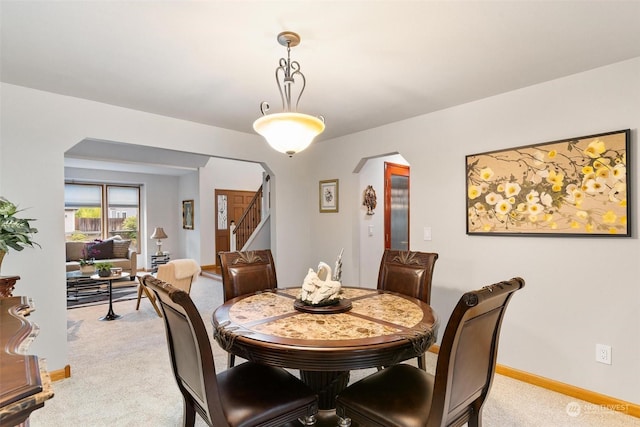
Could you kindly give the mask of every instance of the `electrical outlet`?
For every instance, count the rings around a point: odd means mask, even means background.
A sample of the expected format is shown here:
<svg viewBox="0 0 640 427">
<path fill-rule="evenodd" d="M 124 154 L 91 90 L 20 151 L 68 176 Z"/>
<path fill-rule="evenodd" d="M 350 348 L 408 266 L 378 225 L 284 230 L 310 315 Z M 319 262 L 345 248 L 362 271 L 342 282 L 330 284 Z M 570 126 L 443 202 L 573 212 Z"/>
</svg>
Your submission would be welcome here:
<svg viewBox="0 0 640 427">
<path fill-rule="evenodd" d="M 596 344 L 596 362 L 598 362 L 611 365 L 612 364 L 611 357 L 611 346 L 602 344 Z"/>
</svg>

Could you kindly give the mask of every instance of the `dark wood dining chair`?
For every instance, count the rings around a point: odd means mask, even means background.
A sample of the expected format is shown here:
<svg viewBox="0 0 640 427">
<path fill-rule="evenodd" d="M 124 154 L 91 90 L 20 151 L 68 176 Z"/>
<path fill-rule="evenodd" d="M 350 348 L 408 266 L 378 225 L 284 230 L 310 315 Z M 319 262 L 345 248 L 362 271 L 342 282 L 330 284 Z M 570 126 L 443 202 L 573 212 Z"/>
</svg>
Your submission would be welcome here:
<svg viewBox="0 0 640 427">
<path fill-rule="evenodd" d="M 469 427 L 479 427 L 484 403 L 492 384 L 495 369 L 500 330 L 506 308 L 513 294 L 524 286 L 523 278 L 514 278 L 508 281 L 501 282 L 464 294 L 454 309 L 445 330 L 439 352 L 435 375 L 431 375 L 423 370 L 407 364 L 397 364 L 375 373 L 349 386 L 337 396 L 336 413 L 340 418 L 338 426 L 347 427 L 353 422 L 361 426 L 385 426 L 419 427 L 463 426 L 467 422 Z"/>
<path fill-rule="evenodd" d="M 183 426 L 194 426 L 196 412 L 200 415 L 209 426 L 278 426 L 291 422 L 299 421 L 306 425 L 314 425 L 318 408 L 317 395 L 301 381 L 283 369 L 249 362 L 216 374 L 212 349 L 203 320 L 188 293 L 156 278 L 149 275 L 142 277 L 144 284 L 154 292 L 162 310 L 173 373 L 184 400 Z"/>
<path fill-rule="evenodd" d="M 223 252 L 218 253 L 219 264 L 221 268 L 224 298 L 225 302 L 238 296 L 256 292 L 261 290 L 274 289 L 277 287 L 277 280 L 275 266 L 272 254 L 270 250 L 266 250 Z M 235 366 L 235 355 L 228 353 L 228 368 Z"/>
<path fill-rule="evenodd" d="M 432 279 L 435 262 L 438 258 L 438 253 L 433 253 L 391 250 L 386 249 L 383 254 L 379 270 L 377 288 L 383 290 L 396 292 L 419 299 L 430 305 L 431 287 Z M 417 357 L 418 365 L 422 370 L 426 369 L 426 359 L 424 354 Z"/>
</svg>

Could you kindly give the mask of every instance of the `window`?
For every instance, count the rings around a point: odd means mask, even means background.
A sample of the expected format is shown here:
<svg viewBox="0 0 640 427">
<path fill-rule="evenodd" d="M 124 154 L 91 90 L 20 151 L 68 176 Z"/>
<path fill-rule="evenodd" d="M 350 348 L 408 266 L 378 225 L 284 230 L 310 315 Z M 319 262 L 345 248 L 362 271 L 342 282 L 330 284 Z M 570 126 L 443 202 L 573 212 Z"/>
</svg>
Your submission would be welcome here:
<svg viewBox="0 0 640 427">
<path fill-rule="evenodd" d="M 118 235 L 125 239 L 131 239 L 131 247 L 137 248 L 137 241 L 139 226 L 140 187 L 136 186 L 122 186 L 106 184 L 78 184 L 65 183 L 65 235 L 67 241 L 103 239 L 113 236 Z"/>
</svg>

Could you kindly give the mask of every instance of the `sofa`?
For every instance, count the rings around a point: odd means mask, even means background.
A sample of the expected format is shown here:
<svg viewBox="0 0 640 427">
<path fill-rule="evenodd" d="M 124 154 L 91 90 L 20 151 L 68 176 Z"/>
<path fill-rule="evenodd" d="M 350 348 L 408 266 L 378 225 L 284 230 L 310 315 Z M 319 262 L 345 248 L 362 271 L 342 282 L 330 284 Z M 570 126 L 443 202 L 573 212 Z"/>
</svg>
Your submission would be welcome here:
<svg viewBox="0 0 640 427">
<path fill-rule="evenodd" d="M 136 250 L 130 247 L 131 240 L 123 239 L 119 236 L 114 236 L 104 240 L 87 242 L 85 241 L 66 241 L 66 272 L 80 270 L 80 259 L 86 259 L 93 258 L 96 262 L 109 262 L 113 264 L 113 267 L 121 267 L 123 272 L 127 272 L 134 276 L 137 272 L 137 254 Z"/>
</svg>

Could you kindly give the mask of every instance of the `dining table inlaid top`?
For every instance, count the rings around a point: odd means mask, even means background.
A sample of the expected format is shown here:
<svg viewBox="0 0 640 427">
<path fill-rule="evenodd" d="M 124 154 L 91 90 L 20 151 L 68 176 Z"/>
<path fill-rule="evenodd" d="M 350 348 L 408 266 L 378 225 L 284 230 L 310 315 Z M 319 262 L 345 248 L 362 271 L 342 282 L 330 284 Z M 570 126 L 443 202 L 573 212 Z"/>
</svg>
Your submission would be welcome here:
<svg viewBox="0 0 640 427">
<path fill-rule="evenodd" d="M 346 312 L 334 313 L 311 313 L 295 310 L 294 303 L 300 292 L 300 288 L 280 288 L 239 297 L 228 301 L 217 309 L 213 315 L 214 337 L 223 349 L 253 361 L 297 369 L 321 370 L 352 369 L 387 365 L 411 358 L 423 353 L 435 342 L 439 320 L 429 305 L 419 300 L 396 293 L 366 288 L 342 287 L 342 297 L 351 300 L 352 308 Z"/>
</svg>

